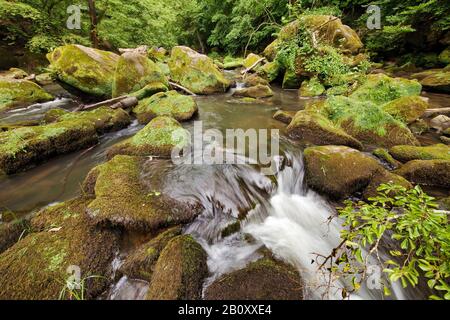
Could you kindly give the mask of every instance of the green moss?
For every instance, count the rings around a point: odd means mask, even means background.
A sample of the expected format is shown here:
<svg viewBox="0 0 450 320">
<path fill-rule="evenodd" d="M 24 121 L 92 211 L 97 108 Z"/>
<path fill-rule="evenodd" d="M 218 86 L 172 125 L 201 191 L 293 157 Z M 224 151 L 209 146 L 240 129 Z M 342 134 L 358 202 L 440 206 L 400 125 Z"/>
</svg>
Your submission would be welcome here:
<svg viewBox="0 0 450 320">
<path fill-rule="evenodd" d="M 202 55 L 187 47 L 177 46 L 172 49 L 171 57 L 168 63 L 170 70 L 172 79 L 193 92 L 197 94 L 208 94 L 220 92 L 225 92 L 230 86 L 230 81 L 226 79 L 221 71 L 217 67 L 211 59 L 204 55 Z"/>
<path fill-rule="evenodd" d="M 243 65 L 245 68 L 249 68 L 255 64 L 253 63 L 255 63 L 262 58 L 258 55 L 251 53 L 244 59 L 243 64 Z"/>
<path fill-rule="evenodd" d="M 158 93 L 148 98 L 141 100 L 138 105 L 133 110 L 133 112 L 137 117 L 140 123 L 146 124 L 152 119 L 158 116 L 170 116 L 174 118 L 178 121 L 182 121 L 189 120 L 197 112 L 198 108 L 196 103 L 193 97 L 182 95 L 175 91 L 171 91 L 165 92 Z"/>
<path fill-rule="evenodd" d="M 98 96 L 105 96 L 107 97 L 112 95 L 112 85 L 115 71 L 119 56 L 111 52 L 103 51 L 78 45 L 67 45 L 55 49 L 55 50 L 47 55 L 51 69 L 53 69 L 58 79 L 86 93 Z"/>
<path fill-rule="evenodd" d="M 29 104 L 48 101 L 53 99 L 52 95 L 46 92 L 40 87 L 36 84 L 30 81 L 25 80 L 21 80 L 5 79 L 0 78 L 0 112 L 6 110 L 23 106 Z"/>
<path fill-rule="evenodd" d="M 401 163 L 393 158 L 389 151 L 383 148 L 378 148 L 373 151 L 373 154 L 380 159 L 384 161 L 390 165 L 395 169 L 401 166 Z"/>
<path fill-rule="evenodd" d="M 450 160 L 412 160 L 407 163 L 400 168 L 395 173 L 402 176 L 413 183 L 438 187 L 446 188 L 450 188 Z"/>
<path fill-rule="evenodd" d="M 386 112 L 403 122 L 408 124 L 413 122 L 422 116 L 427 108 L 429 107 L 427 102 L 419 96 L 405 96 L 407 97 L 402 97 L 387 103 L 381 108 Z"/>
<path fill-rule="evenodd" d="M 147 85 L 141 89 L 128 95 L 128 96 L 135 97 L 139 100 L 141 100 L 147 97 L 149 97 L 157 93 L 161 92 L 165 92 L 169 90 L 167 86 L 166 85 L 159 82 L 155 83 L 151 83 Z"/>
<path fill-rule="evenodd" d="M 270 62 L 257 69 L 257 73 L 261 76 L 266 79 L 270 82 L 272 82 L 277 79 L 282 70 L 282 68 L 278 61 L 274 61 Z"/>
<path fill-rule="evenodd" d="M 124 54 L 119 58 L 114 76 L 114 81 L 112 87 L 112 96 L 115 97 L 121 96 L 130 93 L 135 92 L 145 87 L 146 85 L 151 84 L 156 85 L 161 84 L 167 87 L 169 85 L 167 77 L 165 76 L 163 72 L 155 62 L 140 54 L 135 52 L 129 52 Z"/>
<path fill-rule="evenodd" d="M 444 50 L 443 50 L 439 56 L 439 61 L 445 65 L 446 65 L 450 64 L 450 47 L 449 47 Z"/>
<path fill-rule="evenodd" d="M 389 152 L 396 159 L 403 162 L 407 162 L 413 160 L 450 160 L 450 146 L 443 144 L 436 144 L 432 145 L 423 147 L 411 146 L 396 146 L 391 148 Z"/>
<path fill-rule="evenodd" d="M 224 58 L 224 63 L 223 68 L 226 69 L 226 70 L 239 68 L 243 66 L 244 59 L 240 58 L 235 58 L 227 56 L 227 57 Z"/>
<path fill-rule="evenodd" d="M 287 69 L 284 75 L 284 76 L 282 84 L 282 88 L 285 89 L 295 89 L 300 87 L 301 81 L 302 78 L 297 76 L 294 70 Z"/>
<path fill-rule="evenodd" d="M 221 232 L 221 237 L 224 238 L 236 233 L 240 231 L 241 227 L 241 223 L 240 221 L 236 221 L 232 223 L 231 223 L 224 228 Z"/>
<path fill-rule="evenodd" d="M 320 82 L 317 78 L 311 78 L 313 79 L 303 81 L 301 86 L 299 90 L 299 95 L 303 97 L 310 97 L 319 96 L 323 94 L 325 90 L 325 88 Z"/>
<path fill-rule="evenodd" d="M 420 82 L 426 90 L 443 93 L 450 93 L 450 72 L 448 71 L 437 71 L 432 73 L 428 76 L 421 80 Z"/>
<path fill-rule="evenodd" d="M 132 137 L 112 147 L 108 153 L 109 158 L 117 154 L 138 155 L 142 156 L 149 155 L 165 157 L 170 157 L 172 151 L 175 146 L 182 147 L 189 143 L 187 133 L 177 121 L 171 117 L 161 116 L 155 118 L 145 127 Z"/>
<path fill-rule="evenodd" d="M 147 296 L 147 300 L 197 300 L 201 299 L 201 294 L 203 281 L 206 276 L 208 271 L 206 262 L 207 254 L 199 244 L 189 235 L 182 235 L 174 238 L 170 241 L 161 253 L 155 268 Z"/>
</svg>

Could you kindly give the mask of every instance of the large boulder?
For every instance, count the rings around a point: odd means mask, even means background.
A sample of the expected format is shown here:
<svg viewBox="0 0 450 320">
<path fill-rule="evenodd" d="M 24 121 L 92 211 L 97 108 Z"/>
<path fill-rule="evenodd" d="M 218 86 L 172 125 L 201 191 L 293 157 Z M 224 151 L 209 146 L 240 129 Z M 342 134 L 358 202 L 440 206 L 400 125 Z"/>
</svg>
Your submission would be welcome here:
<svg viewBox="0 0 450 320">
<path fill-rule="evenodd" d="M 287 128 L 287 132 L 290 138 L 306 141 L 316 145 L 346 145 L 358 149 L 362 149 L 362 144 L 343 130 L 332 123 L 332 122 L 322 115 L 318 113 L 310 111 L 302 110 L 297 113 Z"/>
<path fill-rule="evenodd" d="M 343 146 L 319 146 L 305 149 L 304 153 L 306 178 L 307 184 L 316 191 L 323 193 L 334 199 L 338 199 L 345 198 L 366 187 L 370 182 L 375 173 L 383 169 L 379 163 L 373 158 L 354 149 Z"/>
<path fill-rule="evenodd" d="M 396 159 L 402 162 L 407 162 L 413 160 L 450 160 L 450 147 L 444 144 L 437 144 L 433 145 L 421 147 L 413 146 L 401 146 L 403 145 L 393 147 L 389 150 L 390 154 Z"/>
<path fill-rule="evenodd" d="M 195 51 L 187 47 L 181 46 L 177 46 L 172 49 L 171 57 L 168 63 L 170 70 L 171 78 L 175 81 L 197 94 L 209 94 L 227 91 L 231 84 L 210 58 Z"/>
<path fill-rule="evenodd" d="M 110 97 L 112 94 L 112 86 L 114 79 L 115 70 L 120 56 L 114 53 L 86 47 L 79 45 L 67 45 L 57 48 L 46 56 L 50 63 L 50 68 L 54 70 L 59 80 L 68 84 L 86 93 L 103 97 Z"/>
<path fill-rule="evenodd" d="M 181 235 L 172 239 L 163 250 L 156 264 L 147 295 L 147 300 L 201 300 L 203 282 L 208 273 L 207 262 L 207 254 L 199 244 L 189 235 Z"/>
<path fill-rule="evenodd" d="M 140 101 L 138 105 L 133 109 L 133 113 L 135 114 L 140 124 L 146 124 L 154 118 L 158 116 L 170 116 L 179 121 L 185 121 L 191 119 L 198 109 L 196 102 L 193 97 L 182 95 L 175 91 L 171 91 L 167 92 L 161 92 Z"/>
<path fill-rule="evenodd" d="M 233 92 L 233 96 L 240 97 L 248 97 L 257 99 L 260 98 L 265 98 L 273 96 L 273 92 L 269 86 L 265 85 L 256 85 L 256 86 L 245 88 L 237 89 Z"/>
<path fill-rule="evenodd" d="M 115 232 L 98 228 L 93 224 L 85 213 L 86 207 L 89 201 L 82 199 L 76 199 L 68 202 L 49 207 L 40 211 L 36 217 L 32 219 L 31 224 L 32 232 L 0 255 L 0 299 L 27 300 L 55 300 L 59 298 L 70 299 L 69 291 L 66 287 L 66 280 L 73 274 L 69 272 L 69 267 L 80 268 L 85 299 L 92 299 L 97 297 L 109 287 L 112 271 L 112 262 L 118 249 L 118 240 Z M 77 270 L 72 268 L 72 272 Z"/>
<path fill-rule="evenodd" d="M 0 112 L 11 109 L 24 106 L 29 104 L 48 101 L 53 99 L 52 95 L 43 90 L 40 86 L 33 82 L 26 80 L 9 79 L 5 78 L 0 78 Z"/>
<path fill-rule="evenodd" d="M 427 102 L 423 98 L 419 96 L 405 96 L 389 102 L 382 107 L 384 111 L 405 123 L 409 124 L 415 121 L 421 117 L 429 106 Z"/>
<path fill-rule="evenodd" d="M 450 160 L 412 160 L 404 165 L 399 169 L 395 173 L 402 176 L 411 182 L 419 184 L 446 188 L 450 188 Z"/>
<path fill-rule="evenodd" d="M 424 89 L 428 91 L 435 92 L 446 93 L 450 93 L 450 71 L 443 69 L 434 69 L 432 70 L 428 70 L 424 72 L 413 74 L 411 77 L 419 80 Z"/>
<path fill-rule="evenodd" d="M 168 80 L 167 78 L 157 64 L 145 56 L 135 52 L 126 52 L 119 58 L 114 76 L 114 80 L 112 88 L 112 97 L 118 97 L 130 93 L 135 92 L 150 84 L 158 86 L 169 86 Z"/>
<path fill-rule="evenodd" d="M 142 129 L 132 137 L 111 147 L 108 152 L 108 158 L 111 158 L 116 155 L 120 154 L 124 155 L 145 156 L 156 156 L 168 158 L 172 155 L 172 151 L 176 147 L 182 148 L 184 146 L 189 143 L 187 133 L 179 123 L 173 118 L 165 116 L 161 116 L 153 119 Z"/>
<path fill-rule="evenodd" d="M 261 58 L 263 58 L 258 55 L 251 53 L 243 60 L 242 64 L 245 68 L 249 68 L 253 66 L 257 61 L 261 60 Z"/>
<path fill-rule="evenodd" d="M 178 226 L 169 229 L 163 232 L 148 242 L 142 245 L 134 252 L 125 259 L 124 263 L 120 266 L 119 271 L 121 274 L 125 275 L 129 278 L 142 280 L 150 282 L 152 277 L 155 266 L 162 250 L 164 249 L 171 239 L 181 234 L 182 229 Z"/>
<path fill-rule="evenodd" d="M 296 269 L 284 263 L 268 257 L 265 257 L 249 264 L 244 268 L 222 276 L 211 284 L 206 290 L 205 294 L 205 298 L 209 300 L 303 300 L 303 284 L 300 275 Z"/>
<path fill-rule="evenodd" d="M 149 181 L 144 185 L 140 179 L 140 172 L 143 158 L 118 155 L 109 161 L 92 169 L 86 178 L 83 187 L 84 192 L 96 198 L 88 206 L 88 214 L 97 224 L 105 226 L 118 226 L 127 230 L 154 231 L 183 223 L 189 222 L 200 213 L 200 207 L 196 204 L 181 202 L 170 197 L 164 192 L 163 187 L 159 181 Z"/>
</svg>

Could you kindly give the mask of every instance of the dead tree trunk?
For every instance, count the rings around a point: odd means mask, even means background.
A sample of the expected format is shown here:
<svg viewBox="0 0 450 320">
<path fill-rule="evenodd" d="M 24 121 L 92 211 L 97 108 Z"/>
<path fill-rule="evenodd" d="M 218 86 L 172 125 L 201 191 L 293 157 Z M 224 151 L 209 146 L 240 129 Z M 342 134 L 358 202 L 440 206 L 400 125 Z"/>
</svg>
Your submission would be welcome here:
<svg viewBox="0 0 450 320">
<path fill-rule="evenodd" d="M 90 36 L 92 45 L 95 49 L 99 47 L 99 43 L 97 31 L 97 15 L 96 11 L 95 0 L 88 0 L 89 12 L 91 25 L 90 23 Z"/>
</svg>

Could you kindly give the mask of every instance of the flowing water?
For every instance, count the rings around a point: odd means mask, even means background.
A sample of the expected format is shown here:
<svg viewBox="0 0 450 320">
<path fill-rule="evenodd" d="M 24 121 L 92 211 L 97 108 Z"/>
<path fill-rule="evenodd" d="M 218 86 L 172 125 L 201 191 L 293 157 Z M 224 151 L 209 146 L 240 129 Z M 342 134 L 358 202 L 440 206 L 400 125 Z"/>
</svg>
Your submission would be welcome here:
<svg viewBox="0 0 450 320">
<path fill-rule="evenodd" d="M 258 259 L 262 248 L 266 247 L 277 257 L 292 264 L 299 269 L 305 283 L 305 296 L 310 299 L 340 299 L 340 290 L 345 284 L 337 282 L 331 291 L 326 290 L 328 277 L 317 272 L 317 264 L 312 262 L 319 255 L 328 255 L 339 243 L 340 224 L 333 206 L 305 186 L 301 147 L 282 136 L 285 125 L 272 119 L 274 112 L 279 109 L 294 111 L 302 109 L 306 101 L 298 98 L 296 91 L 284 91 L 276 88 L 274 98 L 267 103 L 239 104 L 229 94 L 212 96 L 196 97 L 199 109 L 196 120 L 202 120 L 204 130 L 217 129 L 223 133 L 227 129 L 278 129 L 281 133 L 280 139 L 281 155 L 276 158 L 278 172 L 272 176 L 263 175 L 258 165 L 239 164 L 213 165 L 175 165 L 170 160 L 149 159 L 144 167 L 141 178 L 144 183 L 156 178 L 163 180 L 163 192 L 175 198 L 200 202 L 204 208 L 203 213 L 183 231 L 195 237 L 207 252 L 210 275 L 204 284 L 205 288 L 221 275 L 243 267 L 249 262 Z M 92 148 L 56 158 L 29 171 L 12 176 L 0 183 L 0 207 L 25 213 L 46 205 L 72 198 L 80 193 L 80 184 L 90 169 L 106 160 L 105 153 L 108 147 L 132 135 L 142 127 L 135 122 L 124 130 L 104 135 L 98 145 Z M 71 110 L 79 103 L 70 97 L 62 97 L 54 102 L 36 105 L 3 115 L 4 122 L 10 122 L 39 119 L 48 108 L 61 107 Z M 118 281 L 109 294 L 109 299 L 143 299 L 148 287 L 148 283 L 125 278 Z M 378 290 L 369 290 L 363 286 L 362 291 L 351 298 L 373 299 L 382 297 Z M 221 234 L 224 227 L 240 221 L 240 231 L 224 238 Z M 394 299 L 417 298 L 417 292 L 412 294 L 394 287 Z M 193 131 L 193 120 L 183 124 L 186 129 Z M 116 269 L 121 262 L 120 256 L 115 262 Z"/>
</svg>

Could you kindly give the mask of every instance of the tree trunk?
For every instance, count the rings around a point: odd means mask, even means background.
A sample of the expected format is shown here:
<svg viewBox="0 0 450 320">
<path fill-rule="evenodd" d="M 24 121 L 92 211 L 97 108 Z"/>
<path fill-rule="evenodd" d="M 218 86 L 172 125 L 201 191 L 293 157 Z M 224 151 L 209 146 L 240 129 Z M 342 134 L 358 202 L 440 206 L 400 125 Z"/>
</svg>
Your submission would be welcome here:
<svg viewBox="0 0 450 320">
<path fill-rule="evenodd" d="M 97 16 L 95 4 L 95 0 L 88 0 L 89 12 L 91 24 L 90 27 L 90 36 L 92 45 L 95 49 L 99 47 L 99 42 L 97 32 Z"/>
</svg>

